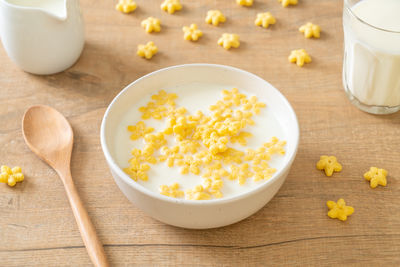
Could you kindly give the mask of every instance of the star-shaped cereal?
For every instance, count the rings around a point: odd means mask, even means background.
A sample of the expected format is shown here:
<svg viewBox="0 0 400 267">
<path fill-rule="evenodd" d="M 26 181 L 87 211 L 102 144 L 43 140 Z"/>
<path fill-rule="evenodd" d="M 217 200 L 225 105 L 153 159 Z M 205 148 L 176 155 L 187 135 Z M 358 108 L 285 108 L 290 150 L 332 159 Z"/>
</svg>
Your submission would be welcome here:
<svg viewBox="0 0 400 267">
<path fill-rule="evenodd" d="M 173 14 L 176 11 L 178 11 L 182 9 L 182 6 L 179 0 L 165 0 L 161 5 L 161 9 L 169 13 L 169 14 Z"/>
<path fill-rule="evenodd" d="M 269 12 L 264 12 L 266 13 L 258 13 L 255 21 L 255 25 L 257 26 L 261 26 L 265 28 L 268 28 L 269 25 L 277 23 L 276 22 L 276 20 L 274 16 Z"/>
<path fill-rule="evenodd" d="M 218 45 L 222 46 L 224 49 L 229 50 L 231 47 L 238 48 L 240 45 L 239 35 L 236 34 L 224 33 L 218 41 Z"/>
<path fill-rule="evenodd" d="M 175 198 L 179 198 L 184 196 L 184 192 L 178 189 L 180 188 L 180 187 L 178 183 L 175 183 L 170 186 L 166 185 L 161 185 L 159 188 L 160 194 L 170 197 Z"/>
<path fill-rule="evenodd" d="M 207 15 L 205 21 L 206 23 L 211 24 L 215 26 L 218 26 L 220 22 L 221 23 L 225 22 L 226 20 L 225 16 L 223 15 L 221 11 L 217 10 L 209 10 L 207 13 Z"/>
<path fill-rule="evenodd" d="M 354 213 L 354 208 L 350 206 L 346 206 L 344 199 L 339 199 L 336 204 L 334 201 L 327 201 L 327 205 L 329 209 L 328 216 L 333 219 L 337 218 L 338 219 L 342 221 L 346 221 L 348 216 L 349 216 Z"/>
<path fill-rule="evenodd" d="M 299 29 L 300 32 L 303 33 L 306 38 L 312 38 L 312 37 L 316 38 L 320 38 L 320 33 L 321 29 L 320 26 L 317 25 L 310 22 L 309 22 L 306 24 L 301 26 Z"/>
<path fill-rule="evenodd" d="M 168 167 L 173 167 L 175 163 L 175 160 L 181 160 L 183 159 L 183 155 L 180 152 L 180 148 L 179 146 L 175 146 L 171 148 L 165 146 L 161 148 L 161 152 L 164 154 L 158 157 L 159 161 L 162 162 L 166 161 Z"/>
<path fill-rule="evenodd" d="M 243 6 L 252 6 L 253 4 L 253 0 L 236 0 L 237 4 Z"/>
<path fill-rule="evenodd" d="M 235 165 L 232 165 L 230 166 L 231 172 L 228 177 L 231 181 L 232 180 L 238 179 L 238 183 L 241 185 L 243 185 L 245 183 L 246 179 L 254 176 L 254 173 L 250 170 L 250 166 L 248 163 L 244 163 L 239 166 Z"/>
<path fill-rule="evenodd" d="M 118 4 L 115 5 L 116 10 L 120 11 L 124 13 L 130 13 L 134 11 L 137 7 L 137 4 L 132 0 L 119 0 Z"/>
<path fill-rule="evenodd" d="M 145 45 L 142 44 L 138 45 L 137 55 L 138 55 L 147 59 L 151 59 L 158 51 L 158 49 L 154 42 L 150 41 Z"/>
<path fill-rule="evenodd" d="M 127 128 L 130 133 L 131 131 L 131 137 L 130 135 L 131 140 L 136 140 L 144 136 L 145 135 L 154 131 L 154 128 L 152 127 L 147 127 L 143 121 L 139 121 L 136 125 L 129 125 Z"/>
<path fill-rule="evenodd" d="M 203 164 L 202 160 L 197 159 L 190 155 L 186 155 L 183 159 L 178 161 L 177 164 L 182 167 L 180 172 L 182 173 L 180 174 L 187 174 L 190 172 L 196 175 L 199 175 L 200 173 L 201 172 L 199 167 Z"/>
<path fill-rule="evenodd" d="M 191 24 L 190 27 L 186 26 L 185 25 L 182 29 L 184 33 L 184 39 L 186 40 L 193 41 L 197 41 L 203 34 L 201 30 L 199 30 L 196 24 Z"/>
<path fill-rule="evenodd" d="M 298 0 L 279 0 L 277 1 L 281 2 L 282 6 L 285 7 L 289 6 L 290 5 L 296 5 L 298 4 Z"/>
<path fill-rule="evenodd" d="M 301 67 L 305 64 L 303 63 L 309 63 L 311 62 L 311 58 L 304 49 L 300 49 L 298 50 L 293 50 L 289 56 L 288 58 L 289 62 L 296 63 L 297 65 L 297 66 Z"/>
<path fill-rule="evenodd" d="M 17 182 L 21 182 L 24 180 L 24 176 L 20 167 L 17 166 L 11 169 L 10 167 L 3 165 L 2 167 L 1 165 L 0 182 L 1 183 L 6 183 L 11 187 L 15 186 Z"/>
<path fill-rule="evenodd" d="M 144 28 L 147 33 L 156 32 L 160 32 L 161 28 L 161 23 L 159 19 L 152 17 L 148 17 L 148 18 L 144 20 L 141 22 L 141 26 Z"/>
<path fill-rule="evenodd" d="M 130 164 L 132 164 L 128 167 L 123 169 L 125 173 L 126 173 L 135 181 L 137 181 L 139 179 L 143 181 L 147 181 L 148 179 L 147 171 L 150 170 L 150 166 L 147 164 L 142 164 L 137 162 L 130 161 Z"/>
<path fill-rule="evenodd" d="M 332 176 L 333 172 L 339 172 L 342 170 L 342 166 L 337 160 L 335 156 L 320 156 L 320 160 L 317 163 L 316 167 L 320 170 L 324 170 L 326 175 L 328 176 Z"/>
<path fill-rule="evenodd" d="M 387 181 L 386 177 L 387 175 L 387 171 L 384 169 L 379 169 L 376 167 L 371 167 L 369 171 L 364 174 L 364 178 L 368 181 L 370 181 L 370 187 L 372 188 L 376 188 L 378 185 L 385 186 L 387 185 Z"/>
</svg>

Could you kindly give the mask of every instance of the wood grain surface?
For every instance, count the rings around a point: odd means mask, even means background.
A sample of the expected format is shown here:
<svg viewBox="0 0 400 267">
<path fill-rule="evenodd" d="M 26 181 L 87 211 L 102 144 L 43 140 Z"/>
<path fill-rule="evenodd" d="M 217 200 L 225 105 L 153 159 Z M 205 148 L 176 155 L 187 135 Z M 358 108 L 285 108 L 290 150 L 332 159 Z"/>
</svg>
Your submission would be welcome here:
<svg viewBox="0 0 400 267">
<path fill-rule="evenodd" d="M 300 0 L 299 6 L 284 8 L 275 0 L 256 0 L 254 6 L 248 8 L 237 6 L 234 0 L 182 0 L 184 9 L 172 16 L 160 11 L 160 0 L 137 0 L 139 8 L 128 16 L 114 10 L 115 1 L 80 0 L 86 24 L 86 46 L 80 59 L 73 67 L 60 74 L 48 76 L 36 76 L 21 71 L 9 60 L 4 49 L 0 48 L 0 154 L 1 164 L 21 165 L 26 176 L 25 181 L 12 188 L 0 183 L 0 266 L 90 266 L 90 262 L 69 205 L 62 183 L 54 171 L 34 155 L 24 143 L 21 131 L 21 120 L 24 111 L 31 105 L 44 104 L 54 107 L 66 116 L 74 129 L 75 143 L 72 159 L 72 175 L 80 195 L 96 228 L 112 266 L 379 266 L 400 266 L 400 113 L 386 116 L 369 115 L 352 106 L 343 91 L 341 75 L 343 47 L 342 19 L 342 0 Z M 235 66 L 257 74 L 278 88 L 289 100 L 297 113 L 301 130 L 301 141 L 298 154 L 287 180 L 275 198 L 256 214 L 241 222 L 224 228 L 208 230 L 185 230 L 163 224 L 145 215 L 127 200 L 115 185 L 102 154 L 99 137 L 101 119 L 108 104 L 123 87 L 145 74 L 163 67 L 194 62 L 218 63 Z M 344 223 L 327 217 L 326 201 L 342 198 L 355 208 L 355 213 Z M 335 154 L 343 165 L 343 171 L 328 179 L 314 167 L 321 154 Z M 387 187 L 372 190 L 361 175 L 372 165 L 387 169 L 389 174 Z M 232 32 L 240 35 L 242 42 L 240 48 L 226 51 L 215 44 L 222 32 Z M 313 62 L 301 68 L 287 62 L 290 50 L 304 47 L 312 56 Z M 136 56 L 136 45 L 150 40 L 157 44 L 160 52 L 150 62 Z M 324 29 L 320 40 L 305 39 L 298 31 L 298 27 L 308 20 L 318 24 Z M 196 22 L 205 34 L 197 44 L 184 41 L 181 27 Z M 206 11 L 218 8 L 227 15 L 227 22 L 218 28 L 204 24 Z M 160 33 L 149 35 L 140 27 L 140 20 L 153 15 L 161 19 L 163 28 Z M 266 30 L 253 25 L 256 13 L 269 11 L 277 17 L 277 24 Z"/>
</svg>

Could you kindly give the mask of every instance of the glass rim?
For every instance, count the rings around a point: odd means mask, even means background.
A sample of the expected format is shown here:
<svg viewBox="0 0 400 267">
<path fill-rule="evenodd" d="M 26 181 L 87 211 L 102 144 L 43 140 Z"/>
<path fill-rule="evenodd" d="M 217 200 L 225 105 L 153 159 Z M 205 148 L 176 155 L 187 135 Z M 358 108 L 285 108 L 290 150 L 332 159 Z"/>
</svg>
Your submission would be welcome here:
<svg viewBox="0 0 400 267">
<path fill-rule="evenodd" d="M 351 15 L 362 23 L 368 26 L 378 30 L 381 31 L 391 33 L 400 34 L 400 31 L 392 30 L 381 28 L 377 26 L 371 24 L 362 19 L 354 13 L 350 5 L 349 0 L 344 0 L 344 5 L 347 10 L 348 10 Z"/>
</svg>

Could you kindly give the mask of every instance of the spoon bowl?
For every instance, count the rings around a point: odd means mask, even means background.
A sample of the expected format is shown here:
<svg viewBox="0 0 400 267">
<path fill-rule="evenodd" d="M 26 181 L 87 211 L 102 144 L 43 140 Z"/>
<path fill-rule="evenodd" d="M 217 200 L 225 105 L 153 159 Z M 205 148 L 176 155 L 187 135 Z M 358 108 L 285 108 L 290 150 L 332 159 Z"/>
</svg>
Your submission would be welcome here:
<svg viewBox="0 0 400 267">
<path fill-rule="evenodd" d="M 23 131 L 25 140 L 28 146 L 32 151 L 53 168 L 56 169 L 69 166 L 73 145 L 73 132 L 69 123 L 61 113 L 51 107 L 45 106 L 33 106 L 28 109 L 23 118 Z M 62 166 L 58 166 L 61 162 Z"/>
<path fill-rule="evenodd" d="M 24 139 L 29 148 L 39 157 L 54 169 L 60 177 L 63 183 L 83 240 L 89 255 L 92 261 L 95 266 L 109 266 L 103 248 L 102 244 L 98 238 L 94 227 L 80 199 L 77 191 L 73 182 L 70 170 L 70 163 L 73 145 L 73 132 L 71 126 L 63 115 L 56 110 L 47 106 L 40 105 L 38 106 L 33 106 L 26 111 L 23 118 L 22 126 Z"/>
</svg>

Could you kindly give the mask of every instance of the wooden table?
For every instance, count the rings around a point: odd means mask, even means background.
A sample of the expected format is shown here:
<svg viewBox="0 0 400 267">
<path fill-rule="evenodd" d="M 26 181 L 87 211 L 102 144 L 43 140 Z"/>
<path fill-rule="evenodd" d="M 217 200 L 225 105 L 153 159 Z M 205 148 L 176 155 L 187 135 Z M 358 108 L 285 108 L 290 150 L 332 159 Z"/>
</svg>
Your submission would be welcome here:
<svg viewBox="0 0 400 267">
<path fill-rule="evenodd" d="M 159 9 L 160 0 L 137 0 L 139 7 L 133 14 L 125 15 L 114 10 L 114 1 L 81 0 L 86 26 L 86 45 L 80 60 L 71 68 L 60 74 L 48 76 L 36 76 L 21 71 L 8 58 L 4 50 L 0 48 L 0 147 L 1 164 L 22 165 L 27 180 L 13 188 L 0 184 L 0 266 L 86 266 L 91 264 L 84 247 L 62 185 L 55 172 L 37 158 L 24 143 L 21 132 L 21 119 L 25 108 L 35 104 L 49 104 L 65 114 L 73 126 L 76 139 L 72 161 L 72 173 L 79 192 L 104 244 L 106 252 L 113 266 L 228 266 L 365 265 L 400 265 L 400 113 L 386 116 L 368 115 L 351 105 L 342 88 L 342 0 L 301 0 L 297 7 L 282 8 L 276 0 L 264 1 L 256 0 L 254 6 L 249 8 L 237 6 L 234 0 L 225 1 L 183 0 L 184 9 L 174 15 L 168 15 Z M 100 145 L 99 135 L 101 119 L 108 104 L 123 87 L 145 74 L 163 67 L 192 62 L 204 62 L 231 65 L 257 74 L 277 87 L 290 101 L 297 113 L 301 129 L 301 141 L 298 154 L 287 180 L 275 198 L 260 211 L 244 221 L 224 228 L 200 231 L 181 229 L 166 225 L 146 216 L 126 199 L 116 186 L 106 165 Z M 327 217 L 326 201 L 343 198 L 355 208 L 355 213 L 344 223 Z M 329 179 L 314 167 L 322 154 L 335 154 L 343 165 L 343 171 Z M 373 165 L 387 169 L 389 174 L 387 187 L 372 190 L 361 175 Z M 238 32 L 242 41 L 240 48 L 226 51 L 215 44 L 222 32 Z M 290 50 L 305 47 L 314 61 L 301 69 L 287 61 Z M 204 32 L 204 36 L 197 44 L 183 41 L 181 26 L 195 22 Z M 159 53 L 150 62 L 136 56 L 136 45 L 152 40 L 159 46 Z M 322 26 L 323 34 L 320 40 L 304 39 L 297 28 L 308 20 Z M 151 15 L 162 19 L 162 33 L 148 35 L 140 28 L 140 21 Z M 206 11 L 216 8 L 222 10 L 229 20 L 219 28 L 204 24 Z M 277 24 L 266 30 L 253 25 L 256 13 L 270 10 L 277 18 Z"/>
</svg>

